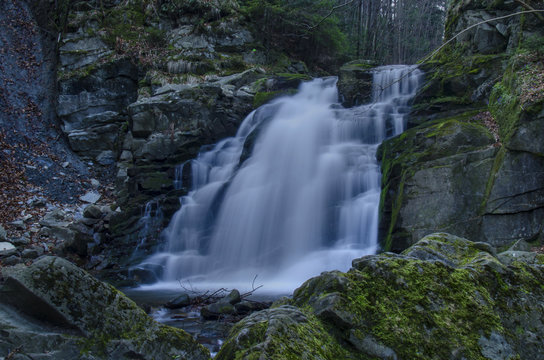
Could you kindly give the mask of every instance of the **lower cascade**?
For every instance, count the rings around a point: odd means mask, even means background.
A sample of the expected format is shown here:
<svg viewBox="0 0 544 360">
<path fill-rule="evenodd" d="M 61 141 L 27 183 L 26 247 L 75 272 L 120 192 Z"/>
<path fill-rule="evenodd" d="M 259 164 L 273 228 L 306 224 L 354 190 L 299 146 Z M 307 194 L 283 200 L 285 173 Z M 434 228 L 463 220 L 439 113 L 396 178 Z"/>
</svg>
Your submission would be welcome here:
<svg viewBox="0 0 544 360">
<path fill-rule="evenodd" d="M 160 251 L 146 260 L 141 266 L 159 269 L 161 281 L 151 287 L 179 287 L 179 281 L 201 288 L 236 287 L 240 289 L 249 288 L 257 275 L 264 292 L 287 293 L 309 278 L 327 270 L 348 271 L 352 259 L 377 252 L 378 211 L 380 198 L 380 169 L 375 156 L 377 148 L 384 139 L 401 133 L 404 129 L 410 101 L 416 93 L 423 72 L 411 66 L 397 66 L 377 67 L 373 74 L 373 103 L 347 109 L 339 104 L 335 77 L 318 79 L 302 84 L 297 95 L 280 98 L 255 110 L 243 122 L 236 135 L 202 151 L 190 164 L 192 180 L 191 191 L 181 199 L 181 206 L 163 233 L 165 244 Z"/>
</svg>

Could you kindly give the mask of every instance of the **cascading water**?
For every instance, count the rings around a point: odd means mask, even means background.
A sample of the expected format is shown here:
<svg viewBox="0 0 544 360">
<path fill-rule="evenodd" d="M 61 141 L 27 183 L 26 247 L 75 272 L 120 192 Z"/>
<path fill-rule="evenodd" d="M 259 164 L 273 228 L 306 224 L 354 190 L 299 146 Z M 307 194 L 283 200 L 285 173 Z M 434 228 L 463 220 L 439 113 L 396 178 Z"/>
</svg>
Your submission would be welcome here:
<svg viewBox="0 0 544 360">
<path fill-rule="evenodd" d="M 421 74 L 419 70 L 406 66 L 389 66 L 376 69 L 374 73 L 374 100 L 372 104 L 346 109 L 339 105 L 335 78 L 318 79 L 302 84 L 296 95 L 279 99 L 256 110 L 245 119 L 235 137 L 223 140 L 212 148 L 202 151 L 192 163 L 192 191 L 180 200 L 182 205 L 163 234 L 168 242 L 162 251 L 148 259 L 145 263 L 163 266 L 161 287 L 173 281 L 178 288 L 178 280 L 191 282 L 191 286 L 206 288 L 229 287 L 248 288 L 256 274 L 264 287 L 263 291 L 291 291 L 305 280 L 326 270 L 338 269 L 344 271 L 350 267 L 352 259 L 377 252 L 378 211 L 380 192 L 380 169 L 375 157 L 377 147 L 385 138 L 403 132 L 409 100 L 415 95 Z M 251 156 L 240 165 L 246 143 L 254 143 Z"/>
</svg>

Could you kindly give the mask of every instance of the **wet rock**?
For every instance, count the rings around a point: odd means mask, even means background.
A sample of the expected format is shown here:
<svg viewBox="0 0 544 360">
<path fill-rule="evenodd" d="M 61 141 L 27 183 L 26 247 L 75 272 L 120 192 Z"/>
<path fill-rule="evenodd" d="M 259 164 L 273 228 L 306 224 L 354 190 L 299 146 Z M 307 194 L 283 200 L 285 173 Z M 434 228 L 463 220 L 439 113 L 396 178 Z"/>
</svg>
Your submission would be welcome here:
<svg viewBox="0 0 544 360">
<path fill-rule="evenodd" d="M 191 304 L 191 299 L 189 295 L 185 293 L 183 293 L 178 296 L 173 299 L 172 299 L 165 304 L 165 307 L 171 309 L 176 309 L 181 308 L 187 306 Z"/>
<path fill-rule="evenodd" d="M 201 314 L 204 319 L 208 320 L 212 320 L 220 318 L 222 316 L 228 315 L 232 315 L 236 313 L 235 307 L 231 303 L 219 301 L 206 306 L 201 309 Z"/>
<path fill-rule="evenodd" d="M 373 75 L 372 68 L 378 65 L 373 62 L 366 60 L 356 60 L 341 66 L 339 74 L 338 89 L 344 106 L 348 107 L 370 103 L 372 99 L 372 87 Z"/>
<path fill-rule="evenodd" d="M 144 284 L 149 284 L 157 282 L 162 273 L 163 269 L 159 266 L 152 266 L 147 264 L 145 265 L 139 266 L 130 269 L 130 275 L 132 279 L 139 283 Z"/>
<path fill-rule="evenodd" d="M 257 311 L 263 310 L 270 307 L 270 305 L 265 303 L 260 302 L 248 301 L 242 301 L 238 303 L 234 304 L 237 314 L 243 315 L 251 313 Z"/>
<path fill-rule="evenodd" d="M 221 302 L 227 302 L 231 304 L 232 305 L 234 305 L 240 302 L 241 301 L 241 297 L 240 293 L 237 289 L 233 289 L 228 295 L 221 299 Z"/>
</svg>

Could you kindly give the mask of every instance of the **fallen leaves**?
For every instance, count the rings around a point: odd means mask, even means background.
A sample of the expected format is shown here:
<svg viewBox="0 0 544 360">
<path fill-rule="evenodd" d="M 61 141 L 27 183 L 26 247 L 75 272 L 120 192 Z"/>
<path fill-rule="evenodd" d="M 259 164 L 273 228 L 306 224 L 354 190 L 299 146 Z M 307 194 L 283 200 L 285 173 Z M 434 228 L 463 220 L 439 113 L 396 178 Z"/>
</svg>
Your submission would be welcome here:
<svg viewBox="0 0 544 360">
<path fill-rule="evenodd" d="M 495 146 L 501 146 L 499 132 L 499 127 L 495 119 L 492 114 L 488 111 L 484 111 L 486 112 L 481 112 L 476 115 L 471 119 L 474 121 L 481 122 L 491 133 L 493 136 L 495 140 Z"/>
</svg>

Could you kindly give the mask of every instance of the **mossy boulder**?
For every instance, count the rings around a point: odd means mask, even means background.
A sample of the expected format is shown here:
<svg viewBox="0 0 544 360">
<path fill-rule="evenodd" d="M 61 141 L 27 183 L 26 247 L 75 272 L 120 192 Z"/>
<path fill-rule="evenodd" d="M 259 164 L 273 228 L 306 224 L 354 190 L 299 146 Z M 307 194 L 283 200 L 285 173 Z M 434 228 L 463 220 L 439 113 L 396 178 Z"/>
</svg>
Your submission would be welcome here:
<svg viewBox="0 0 544 360">
<path fill-rule="evenodd" d="M 215 358 L 221 360 L 262 359 L 279 360 L 312 359 L 338 359 L 347 358 L 348 353 L 326 330 L 316 317 L 305 311 L 289 305 L 285 305 L 262 311 L 252 314 L 241 321 L 231 330 L 231 335 Z"/>
<path fill-rule="evenodd" d="M 372 99 L 372 85 L 373 75 L 372 68 L 379 65 L 367 60 L 355 60 L 344 65 L 340 68 L 339 75 L 338 88 L 342 103 L 344 106 L 349 107 L 369 103 Z"/>
<path fill-rule="evenodd" d="M 250 316 L 234 327 L 218 358 L 249 359 L 257 358 L 388 359 L 524 359 L 538 358 L 544 338 L 544 320 L 541 315 L 544 296 L 544 270 L 541 265 L 519 261 L 509 261 L 509 266 L 502 263 L 494 256 L 495 248 L 483 243 L 477 243 L 444 233 L 430 234 L 401 254 L 386 253 L 353 260 L 353 268 L 346 273 L 328 272 L 309 280 L 294 292 L 290 305 L 286 305 Z M 276 312 L 284 314 L 283 326 L 271 327 L 271 320 Z"/>
<path fill-rule="evenodd" d="M 8 304 L 17 308 L 17 310 L 30 316 L 30 323 L 43 324 L 44 327 L 55 326 L 58 343 L 50 344 L 51 348 L 33 349 L 33 353 L 43 353 L 67 346 L 73 355 L 69 357 L 55 357 L 55 359 L 72 359 L 75 351 L 90 359 L 170 359 L 174 358 L 187 359 L 208 359 L 208 352 L 183 331 L 156 323 L 139 307 L 115 288 L 99 281 L 66 260 L 54 257 L 43 257 L 30 266 L 20 265 L 1 269 L 5 282 L 2 287 L 2 309 Z M 15 336 L 26 331 L 27 327 L 9 327 L 2 321 L 0 325 L 4 333 L 8 332 L 8 340 L 5 336 L 2 341 L 10 344 L 14 348 L 21 347 L 21 352 L 26 354 L 33 345 L 26 343 L 25 336 Z"/>
</svg>

